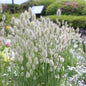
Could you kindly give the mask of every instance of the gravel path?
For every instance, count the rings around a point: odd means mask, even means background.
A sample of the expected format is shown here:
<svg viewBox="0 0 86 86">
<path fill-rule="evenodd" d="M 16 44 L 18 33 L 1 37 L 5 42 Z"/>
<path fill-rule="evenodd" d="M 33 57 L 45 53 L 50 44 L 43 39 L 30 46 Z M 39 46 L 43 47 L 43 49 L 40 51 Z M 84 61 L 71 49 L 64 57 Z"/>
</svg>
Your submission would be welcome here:
<svg viewBox="0 0 86 86">
<path fill-rule="evenodd" d="M 86 40 L 86 35 L 82 35 L 82 38 L 85 42 Z"/>
</svg>

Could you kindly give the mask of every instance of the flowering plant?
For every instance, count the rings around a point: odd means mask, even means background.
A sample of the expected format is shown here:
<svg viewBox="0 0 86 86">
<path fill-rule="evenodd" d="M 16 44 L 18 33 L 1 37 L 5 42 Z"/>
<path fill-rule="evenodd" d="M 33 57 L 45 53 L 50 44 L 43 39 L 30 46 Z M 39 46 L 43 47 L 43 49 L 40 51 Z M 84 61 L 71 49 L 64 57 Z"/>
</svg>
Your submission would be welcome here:
<svg viewBox="0 0 86 86">
<path fill-rule="evenodd" d="M 79 14 L 77 15 L 81 14 L 82 11 L 84 7 L 84 4 L 83 3 L 79 4 L 78 2 L 72 1 L 70 2 L 66 2 L 62 4 L 61 8 L 63 13 L 68 14 Z"/>
<path fill-rule="evenodd" d="M 30 11 L 26 11 L 20 15 L 20 18 L 18 18 L 12 17 L 11 21 L 11 25 L 9 27 L 9 31 L 12 33 L 8 35 L 8 37 L 11 41 L 12 42 L 10 46 L 10 47 L 15 53 L 15 63 L 11 64 L 14 65 L 17 63 L 18 67 L 18 73 L 17 71 L 15 75 L 17 78 L 19 82 L 20 80 L 20 85 L 23 84 L 24 84 L 24 86 L 32 85 L 35 86 L 45 85 L 50 86 L 52 83 L 52 86 L 58 85 L 59 79 L 61 79 L 64 73 L 64 70 L 65 68 L 63 64 L 64 63 L 66 59 L 64 57 L 66 56 L 62 56 L 62 52 L 67 50 L 69 46 L 71 46 L 72 43 L 77 45 L 78 46 L 76 43 L 76 39 L 79 42 L 81 42 L 80 34 L 74 32 L 74 30 L 70 27 L 69 29 L 67 26 L 67 22 L 64 22 L 62 27 L 61 28 L 59 27 L 60 23 L 59 24 L 59 25 L 56 24 L 51 21 L 50 20 L 49 18 L 45 19 L 46 18 L 41 17 L 41 21 L 37 20 L 35 15 L 33 13 L 30 7 L 29 10 Z M 52 79 L 53 77 L 53 81 Z M 23 79 L 23 83 L 22 81 Z M 14 84 L 15 86 L 15 83 Z"/>
<path fill-rule="evenodd" d="M 10 58 L 8 52 L 9 54 L 9 51 L 10 41 L 7 40 L 6 43 L 0 42 L 0 60 L 1 60 L 5 62 L 10 62 L 11 59 Z"/>
<path fill-rule="evenodd" d="M 12 34 L 8 34 L 8 38 L 11 39 L 6 41 L 6 47 L 12 50 L 12 54 L 9 53 L 10 50 L 3 50 L 3 52 L 8 54 L 10 57 L 14 57 L 13 58 L 9 58 L 11 59 L 11 62 L 9 62 L 9 66 L 6 69 L 1 76 L 2 77 L 6 78 L 2 80 L 3 86 L 9 85 L 10 86 L 16 86 L 14 85 L 23 86 L 39 86 L 43 85 L 48 86 L 61 86 L 61 83 L 65 82 L 65 73 L 64 75 L 65 70 L 67 67 L 67 65 L 72 66 L 70 65 L 74 66 L 76 64 L 75 62 L 77 54 L 73 52 L 73 49 L 70 49 L 70 46 L 74 46 L 72 47 L 76 49 L 78 48 L 78 44 L 82 42 L 81 37 L 80 39 L 80 34 L 78 34 L 78 29 L 75 34 L 74 28 L 68 27 L 67 22 L 62 21 L 62 28 L 60 23 L 57 18 L 57 21 L 58 25 L 52 22 L 49 18 L 45 19 L 46 18 L 40 17 L 41 21 L 40 21 L 36 19 L 36 16 L 32 11 L 30 7 L 29 10 L 21 14 L 19 18 L 12 17 L 10 25 L 5 28 L 9 29 L 9 32 Z M 12 63 L 12 59 L 15 60 Z M 10 41 L 11 40 L 11 43 L 10 45 Z M 70 51 L 71 53 L 71 54 L 69 53 Z M 7 61 L 6 59 L 5 61 Z M 7 83 L 4 83 L 5 82 Z"/>
</svg>

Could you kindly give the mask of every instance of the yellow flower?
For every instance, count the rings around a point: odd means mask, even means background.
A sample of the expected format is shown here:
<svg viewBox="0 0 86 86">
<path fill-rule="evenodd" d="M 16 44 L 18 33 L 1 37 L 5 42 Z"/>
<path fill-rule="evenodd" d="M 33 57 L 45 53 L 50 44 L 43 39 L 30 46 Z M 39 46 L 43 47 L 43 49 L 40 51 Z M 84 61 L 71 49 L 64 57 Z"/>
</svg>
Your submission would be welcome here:
<svg viewBox="0 0 86 86">
<path fill-rule="evenodd" d="M 42 82 L 41 85 L 44 85 L 46 83 Z"/>
<path fill-rule="evenodd" d="M 0 51 L 0 57 L 2 57 L 2 59 L 5 55 L 5 53 Z"/>
<path fill-rule="evenodd" d="M 9 26 L 6 26 L 6 29 L 9 29 Z"/>
<path fill-rule="evenodd" d="M 69 85 L 72 86 L 72 84 Z"/>
<path fill-rule="evenodd" d="M 4 60 L 6 62 L 10 62 L 10 57 L 5 57 Z"/>
<path fill-rule="evenodd" d="M 8 83 L 5 85 L 8 86 L 10 84 Z"/>
</svg>

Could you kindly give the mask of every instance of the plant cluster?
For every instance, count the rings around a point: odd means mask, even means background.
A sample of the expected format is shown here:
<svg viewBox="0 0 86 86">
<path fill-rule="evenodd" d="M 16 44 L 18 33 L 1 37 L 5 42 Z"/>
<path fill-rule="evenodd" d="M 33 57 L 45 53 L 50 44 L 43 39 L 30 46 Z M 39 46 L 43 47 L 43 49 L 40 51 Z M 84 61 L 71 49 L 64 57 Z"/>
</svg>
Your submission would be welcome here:
<svg viewBox="0 0 86 86">
<path fill-rule="evenodd" d="M 42 86 L 40 85 L 49 86 L 59 86 L 66 85 L 64 86 L 70 85 L 70 83 L 68 84 L 66 83 L 67 79 L 67 76 L 65 72 L 68 66 L 76 66 L 76 64 L 78 61 L 77 57 L 79 53 L 75 53 L 73 50 L 73 49 L 77 49 L 81 51 L 78 47 L 79 47 L 79 43 L 83 42 L 82 41 L 81 37 L 80 39 L 80 34 L 78 34 L 78 28 L 76 31 L 72 28 L 67 26 L 67 22 L 62 21 L 62 26 L 58 19 L 56 20 L 57 24 L 52 22 L 49 18 L 45 18 L 41 17 L 40 19 L 41 19 L 40 21 L 36 19 L 36 16 L 32 11 L 30 7 L 28 10 L 21 14 L 19 18 L 12 17 L 10 24 L 7 26 L 5 27 L 7 28 L 9 33 L 6 38 L 10 40 L 12 42 L 6 42 L 6 46 L 9 46 L 10 48 L 6 52 L 8 51 L 8 54 L 11 58 L 9 64 L 5 66 L 3 65 L 6 63 L 2 63 L 2 61 L 1 60 L 0 66 L 2 66 L 0 70 L 0 78 L 1 76 L 0 85 L 3 86 L 7 86 L 5 85 L 12 86 L 35 86 Z M 5 34 L 5 28 L 3 28 Z M 3 33 L 2 35 L 4 35 Z M 10 51 L 12 52 L 9 52 Z"/>
<path fill-rule="evenodd" d="M 3 12 L 13 13 L 12 12 L 12 8 L 13 10 L 12 5 L 13 4 L 2 4 Z M 20 13 L 21 11 L 20 5 L 14 4 L 14 9 L 15 13 Z"/>
<path fill-rule="evenodd" d="M 65 22 L 63 22 L 63 26 L 61 28 L 59 27 L 60 23 L 58 21 L 59 25 L 56 24 L 51 21 L 50 20 L 49 18 L 45 19 L 46 18 L 41 17 L 41 21 L 37 20 L 35 15 L 32 12 L 31 8 L 30 7 L 28 12 L 26 11 L 20 15 L 20 18 L 18 18 L 12 17 L 11 21 L 11 25 L 9 27 L 9 31 L 12 33 L 8 35 L 8 37 L 11 41 L 10 47 L 13 51 L 15 54 L 15 58 L 14 62 L 16 63 L 11 63 L 15 65 L 17 64 L 18 68 L 15 74 L 16 79 L 14 78 L 15 82 L 17 78 L 19 82 L 14 83 L 13 84 L 17 85 L 16 84 L 23 86 L 31 85 L 32 86 L 38 86 L 45 85 L 50 86 L 50 85 L 54 86 L 57 85 L 61 85 L 62 83 L 61 79 L 62 80 L 64 80 L 63 77 L 65 68 L 67 67 L 67 64 L 64 66 L 63 64 L 68 61 L 65 58 L 66 56 L 62 55 L 63 51 L 66 51 L 70 45 L 71 46 L 73 44 L 75 49 L 76 48 L 78 47 L 78 42 L 81 42 L 80 34 L 76 33 L 75 33 L 73 29 L 67 27 L 67 23 Z M 68 64 L 71 66 L 76 64 L 72 62 L 72 63 Z M 10 75 L 11 81 L 13 76 L 11 76 Z M 12 82 L 8 84 L 10 85 L 12 84 Z M 15 69 L 15 66 L 11 67 L 13 68 L 14 67 Z M 70 58 L 74 61 L 72 58 L 72 57 Z M 66 54 L 67 55 L 67 51 Z M 12 72 L 11 70 L 10 72 Z"/>
<path fill-rule="evenodd" d="M 75 0 L 76 1 L 70 0 L 62 0 L 60 1 L 58 0 L 54 2 L 48 5 L 50 6 L 46 7 L 45 11 L 46 15 L 49 15 L 56 14 L 56 10 L 59 8 L 63 9 L 62 10 L 62 14 L 67 14 L 67 15 L 71 14 L 76 15 L 85 15 L 86 11 L 85 13 L 86 9 L 86 2 L 85 1 Z"/>
<path fill-rule="evenodd" d="M 0 61 L 9 62 L 10 62 L 11 59 L 10 58 L 8 53 L 10 44 L 10 41 L 8 39 L 5 44 L 4 41 L 6 39 L 1 39 L 3 40 L 0 40 L 1 41 L 0 44 Z"/>
<path fill-rule="evenodd" d="M 80 15 L 81 14 L 84 7 L 85 7 L 83 3 L 79 5 L 79 3 L 74 1 L 70 1 L 72 2 L 66 2 L 62 4 L 61 9 L 63 13 L 64 14 L 68 14 L 66 15 L 71 14 L 75 14 Z"/>
</svg>

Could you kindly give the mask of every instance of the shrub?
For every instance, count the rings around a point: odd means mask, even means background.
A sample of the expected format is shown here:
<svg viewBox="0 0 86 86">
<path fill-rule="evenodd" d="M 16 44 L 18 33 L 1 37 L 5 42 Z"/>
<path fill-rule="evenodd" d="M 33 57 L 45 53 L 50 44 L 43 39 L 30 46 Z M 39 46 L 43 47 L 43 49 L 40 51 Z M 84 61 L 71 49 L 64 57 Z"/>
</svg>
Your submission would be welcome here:
<svg viewBox="0 0 86 86">
<path fill-rule="evenodd" d="M 57 0 L 39 0 L 41 1 L 37 1 L 36 4 L 37 5 L 45 5 L 47 7 L 52 3 L 56 1 Z"/>
<path fill-rule="evenodd" d="M 81 2 L 82 3 L 78 2 L 80 3 L 73 1 L 69 2 L 67 2 L 63 3 L 61 7 L 63 15 L 64 14 L 68 14 L 66 15 L 72 14 L 70 15 L 74 14 L 77 15 L 81 15 L 82 13 L 83 8 L 85 7 L 83 3 Z"/>
<path fill-rule="evenodd" d="M 14 12 L 16 13 L 20 13 L 21 11 L 20 5 L 14 4 Z M 8 4 L 7 3 L 6 8 L 10 14 L 11 12 L 12 14 L 12 4 Z"/>
<path fill-rule="evenodd" d="M 86 6 L 84 9 L 83 7 L 82 14 L 82 15 L 86 15 Z"/>
<path fill-rule="evenodd" d="M 36 1 L 32 0 L 30 0 L 20 5 L 20 8 L 24 11 L 29 9 L 27 8 L 34 6 L 32 5 L 36 5 Z"/>
<path fill-rule="evenodd" d="M 62 3 L 65 1 L 63 0 L 62 1 L 56 0 L 58 1 L 54 2 L 47 7 L 46 10 L 46 15 L 49 15 L 56 14 L 57 8 L 60 8 Z"/>
<path fill-rule="evenodd" d="M 56 18 L 58 18 L 61 23 L 63 21 L 61 20 L 67 21 L 69 25 L 75 28 L 77 28 L 77 27 L 86 29 L 86 16 L 81 16 L 67 15 L 62 15 L 59 17 L 58 17 L 55 15 L 49 15 L 51 16 L 46 16 L 49 17 L 52 21 L 56 22 Z"/>
<path fill-rule="evenodd" d="M 57 8 L 61 8 L 62 12 L 62 14 L 67 14 L 67 15 L 71 14 L 76 15 L 80 15 L 85 14 L 85 10 L 84 12 L 85 9 L 83 8 L 86 8 L 86 2 L 84 1 L 78 0 L 72 1 L 74 0 L 64 0 L 66 1 L 63 0 L 61 1 L 57 1 L 52 4 L 49 5 L 46 9 L 46 13 L 47 15 L 56 14 L 56 12 Z"/>
<path fill-rule="evenodd" d="M 41 1 L 36 1 L 35 4 L 38 5 L 45 5 L 45 10 L 43 11 L 43 15 L 46 15 L 46 8 L 51 4 L 57 0 L 39 0 Z"/>
<path fill-rule="evenodd" d="M 12 13 L 12 4 L 4 4 L 2 5 L 3 9 L 4 14 L 5 12 Z M 14 4 L 14 12 L 17 13 L 21 12 L 20 5 Z"/>
</svg>

